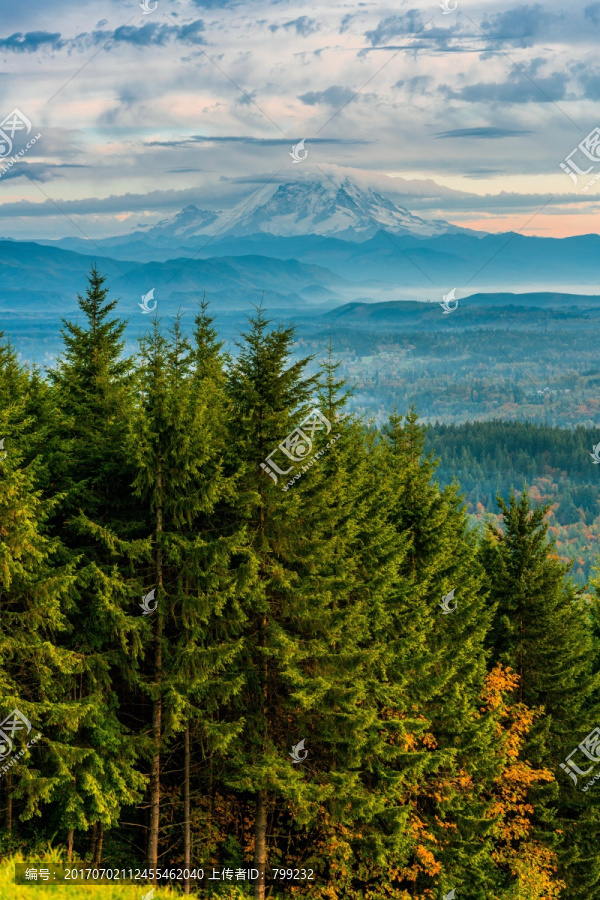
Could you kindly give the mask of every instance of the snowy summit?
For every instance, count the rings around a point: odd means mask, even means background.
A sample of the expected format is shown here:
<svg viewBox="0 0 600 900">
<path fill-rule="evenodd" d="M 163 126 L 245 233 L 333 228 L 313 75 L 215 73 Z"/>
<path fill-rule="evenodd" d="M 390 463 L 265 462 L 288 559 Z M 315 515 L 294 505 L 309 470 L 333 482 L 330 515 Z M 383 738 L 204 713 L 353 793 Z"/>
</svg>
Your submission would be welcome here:
<svg viewBox="0 0 600 900">
<path fill-rule="evenodd" d="M 221 238 L 246 236 L 264 233 L 285 237 L 313 234 L 353 241 L 364 241 L 374 236 L 379 230 L 398 235 L 432 236 L 461 230 L 442 220 L 427 221 L 396 205 L 392 201 L 371 189 L 363 189 L 347 178 L 337 184 L 327 181 L 302 181 L 282 184 L 274 189 L 270 187 L 261 192 L 250 205 L 245 199 L 232 209 L 219 212 L 203 210 L 191 204 L 176 215 L 162 221 L 144 233 L 152 240 L 170 240 L 174 238 L 184 241 L 203 235 L 217 235 Z"/>
</svg>

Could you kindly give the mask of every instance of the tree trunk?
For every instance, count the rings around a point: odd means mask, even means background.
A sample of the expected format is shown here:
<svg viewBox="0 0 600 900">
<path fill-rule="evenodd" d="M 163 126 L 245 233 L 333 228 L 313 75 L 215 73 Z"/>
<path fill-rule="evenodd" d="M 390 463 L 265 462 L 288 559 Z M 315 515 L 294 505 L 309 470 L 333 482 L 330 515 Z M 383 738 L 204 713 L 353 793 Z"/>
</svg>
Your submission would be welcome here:
<svg viewBox="0 0 600 900">
<path fill-rule="evenodd" d="M 157 546 L 157 594 L 158 598 L 155 640 L 155 683 L 157 694 L 153 702 L 152 729 L 152 738 L 155 752 L 151 762 L 150 781 L 150 821 L 148 841 L 147 859 L 149 868 L 156 868 L 158 861 L 158 846 L 160 815 L 160 760 L 162 709 L 161 682 L 162 672 L 162 641 L 163 611 L 161 606 L 164 601 L 162 588 L 163 580 L 161 539 L 163 527 L 163 514 L 162 505 L 163 493 L 162 462 L 159 455 L 159 464 L 157 478 L 156 538 Z"/>
<path fill-rule="evenodd" d="M 94 863 L 96 856 L 96 850 L 98 830 L 98 823 L 94 822 L 92 826 L 91 841 L 91 845 L 90 856 L 92 864 Z"/>
<path fill-rule="evenodd" d="M 151 761 L 150 780 L 150 818 L 148 844 L 148 866 L 156 869 L 158 856 L 158 843 L 160 808 L 160 747 L 162 711 L 161 698 L 157 697 L 153 702 L 152 735 L 155 751 Z"/>
<path fill-rule="evenodd" d="M 100 866 L 101 862 L 103 845 L 103 841 L 104 829 L 102 823 L 98 823 L 97 828 L 97 838 L 96 842 L 94 859 L 92 864 L 95 866 Z"/>
<path fill-rule="evenodd" d="M 267 791 L 263 789 L 256 796 L 255 842 L 254 868 L 258 869 L 259 875 L 255 883 L 254 890 L 254 894 L 255 900 L 264 900 L 265 894 L 266 841 L 267 823 Z"/>
<path fill-rule="evenodd" d="M 184 869 L 191 869 L 191 834 L 190 811 L 190 722 L 188 717 L 185 733 L 184 756 Z M 189 895 L 190 891 L 190 886 L 189 879 L 185 880 L 184 893 Z"/>
<path fill-rule="evenodd" d="M 12 792 L 12 773 L 6 773 L 6 829 L 9 835 L 12 833 L 12 813 L 13 809 Z"/>
<path fill-rule="evenodd" d="M 67 863 L 71 864 L 72 860 L 73 847 L 74 837 L 74 829 L 72 828 L 68 830 L 67 845 Z"/>
</svg>

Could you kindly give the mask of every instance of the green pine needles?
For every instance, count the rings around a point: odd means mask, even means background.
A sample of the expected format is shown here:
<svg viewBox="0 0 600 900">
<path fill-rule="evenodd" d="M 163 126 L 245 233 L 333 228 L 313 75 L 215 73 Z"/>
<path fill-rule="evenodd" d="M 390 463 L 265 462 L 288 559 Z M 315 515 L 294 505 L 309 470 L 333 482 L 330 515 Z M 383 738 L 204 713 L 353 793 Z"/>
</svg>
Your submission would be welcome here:
<svg viewBox="0 0 600 900">
<path fill-rule="evenodd" d="M 455 891 L 456 900 L 593 900 L 600 888 L 600 787 L 583 792 L 559 767 L 566 755 L 600 723 L 599 580 L 586 592 L 574 586 L 547 533 L 545 510 L 534 508 L 525 489 L 499 501 L 504 521 L 479 534 L 470 525 L 457 483 L 442 490 L 415 410 L 393 411 L 381 431 L 347 412 L 347 393 L 331 346 L 319 366 L 297 354 L 293 327 L 274 326 L 258 309 L 232 354 L 225 353 L 204 297 L 192 323 L 178 317 L 168 329 L 155 320 L 134 358 L 123 357 L 125 323 L 119 320 L 104 277 L 93 267 L 76 322 L 63 322 L 63 352 L 55 368 L 46 374 L 23 368 L 3 337 L 0 349 L 0 719 L 18 710 L 40 737 L 27 748 L 24 731 L 0 744 L 0 851 L 38 859 L 50 840 L 64 860 L 110 865 L 259 870 L 253 885 L 204 881 L 201 896 L 306 896 L 331 900 L 435 900 Z M 321 417 L 308 449 L 301 427 L 314 408 Z M 283 476 L 271 478 L 263 464 L 275 452 Z M 452 591 L 455 602 L 444 614 L 439 602 Z"/>
</svg>

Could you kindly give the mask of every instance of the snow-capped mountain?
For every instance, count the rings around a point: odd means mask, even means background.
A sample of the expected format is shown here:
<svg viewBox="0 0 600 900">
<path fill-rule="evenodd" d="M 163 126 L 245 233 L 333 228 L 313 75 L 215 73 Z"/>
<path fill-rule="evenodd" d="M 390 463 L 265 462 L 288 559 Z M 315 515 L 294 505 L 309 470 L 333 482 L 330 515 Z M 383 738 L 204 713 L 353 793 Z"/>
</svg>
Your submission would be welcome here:
<svg viewBox="0 0 600 900">
<path fill-rule="evenodd" d="M 174 216 L 164 220 L 144 232 L 145 237 L 156 243 L 176 240 L 182 243 L 203 235 L 222 238 L 241 237 L 263 233 L 284 237 L 310 234 L 353 241 L 364 241 L 372 237 L 381 229 L 391 234 L 427 237 L 464 230 L 441 220 L 426 221 L 402 208 L 375 191 L 361 188 L 347 178 L 338 183 L 307 180 L 266 187 L 250 204 L 246 198 L 234 208 L 220 212 L 203 210 L 191 205 Z"/>
</svg>

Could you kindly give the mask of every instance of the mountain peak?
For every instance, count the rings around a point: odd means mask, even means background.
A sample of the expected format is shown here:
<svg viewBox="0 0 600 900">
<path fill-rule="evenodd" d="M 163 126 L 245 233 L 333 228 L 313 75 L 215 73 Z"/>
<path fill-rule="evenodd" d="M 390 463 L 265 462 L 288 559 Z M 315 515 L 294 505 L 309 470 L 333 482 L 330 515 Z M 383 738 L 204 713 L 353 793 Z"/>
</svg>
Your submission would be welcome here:
<svg viewBox="0 0 600 900">
<path fill-rule="evenodd" d="M 280 184 L 269 191 L 264 190 L 249 204 L 246 198 L 232 209 L 219 212 L 200 209 L 192 203 L 170 218 L 160 222 L 147 231 L 148 236 L 156 240 L 177 238 L 184 241 L 205 235 L 218 235 L 223 238 L 242 237 L 259 234 L 269 234 L 282 237 L 298 236 L 310 234 L 357 242 L 368 240 L 382 230 L 392 234 L 426 237 L 460 230 L 446 222 L 438 220 L 427 221 L 394 204 L 391 200 L 370 188 L 362 188 L 348 178 L 319 180 L 306 178 Z"/>
</svg>

